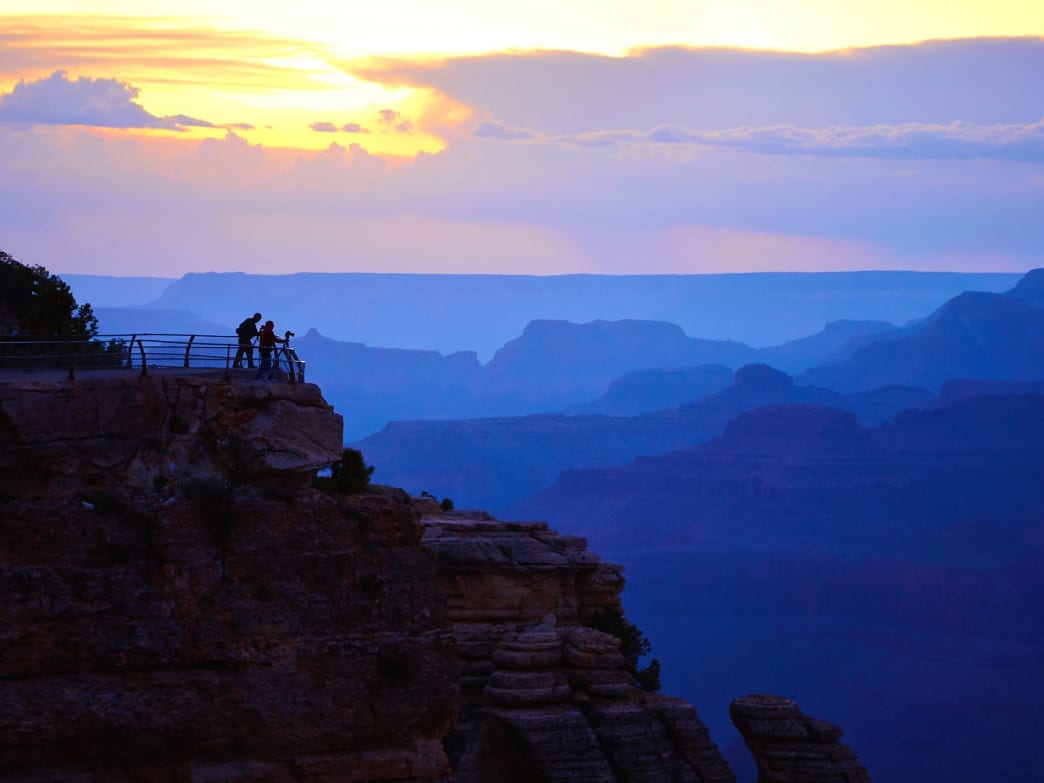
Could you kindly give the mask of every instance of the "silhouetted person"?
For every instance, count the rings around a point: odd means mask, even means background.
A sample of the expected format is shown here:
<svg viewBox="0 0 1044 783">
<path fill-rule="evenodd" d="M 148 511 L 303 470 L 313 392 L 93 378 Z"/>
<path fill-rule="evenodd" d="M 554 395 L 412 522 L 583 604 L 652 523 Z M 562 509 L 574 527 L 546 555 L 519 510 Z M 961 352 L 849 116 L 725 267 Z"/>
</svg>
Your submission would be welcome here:
<svg viewBox="0 0 1044 783">
<path fill-rule="evenodd" d="M 242 367 L 242 361 L 245 356 L 248 368 L 254 368 L 252 340 L 259 335 L 257 324 L 262 318 L 261 313 L 255 313 L 252 317 L 248 317 L 237 327 L 236 332 L 238 340 L 238 348 L 232 365 L 235 369 Z"/>
<path fill-rule="evenodd" d="M 276 336 L 274 329 L 274 322 L 270 320 L 265 322 L 259 334 L 260 367 L 254 380 L 271 380 L 273 369 L 273 353 L 277 343 L 286 343 L 289 338 L 280 338 Z"/>
</svg>

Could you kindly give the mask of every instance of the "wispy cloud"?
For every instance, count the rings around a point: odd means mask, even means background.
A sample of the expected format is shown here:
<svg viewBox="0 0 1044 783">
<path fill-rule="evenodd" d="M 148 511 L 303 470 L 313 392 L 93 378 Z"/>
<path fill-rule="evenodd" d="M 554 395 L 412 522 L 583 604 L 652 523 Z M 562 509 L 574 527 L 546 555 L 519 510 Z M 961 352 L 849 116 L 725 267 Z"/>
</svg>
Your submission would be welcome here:
<svg viewBox="0 0 1044 783">
<path fill-rule="evenodd" d="M 662 126 L 646 132 L 626 131 L 604 131 L 568 136 L 552 137 L 546 141 L 583 147 L 645 145 L 673 145 L 688 144 L 709 147 L 726 147 L 749 153 L 773 155 L 806 155 L 843 158 L 879 158 L 903 160 L 928 159 L 989 159 L 1044 163 L 1044 119 L 1033 123 L 998 125 L 978 125 L 966 122 L 955 122 L 944 125 L 908 123 L 896 126 L 878 125 L 862 127 L 837 126 L 815 129 L 781 125 L 759 128 L 747 127 L 716 131 L 699 131 L 676 126 Z M 532 138 L 535 134 L 529 132 L 529 136 L 486 134 L 489 138 L 509 140 Z"/>
<path fill-rule="evenodd" d="M 186 115 L 182 114 L 168 116 L 164 118 L 174 123 L 176 126 L 187 127 L 200 127 L 207 128 L 228 127 L 230 126 L 219 126 L 207 121 Z"/>
<path fill-rule="evenodd" d="M 87 73 L 107 75 L 134 74 L 134 80 L 192 85 L 235 85 L 240 88 L 269 89 L 274 83 L 285 89 L 318 89 L 310 73 L 286 65 L 287 58 L 316 51 L 313 43 L 249 31 L 223 30 L 195 25 L 182 18 L 174 19 L 152 18 L 147 26 L 138 18 L 98 15 L 5 15 L 0 50 L 0 77 L 32 77 L 59 70 L 82 74 Z"/>
<path fill-rule="evenodd" d="M 488 121 L 482 123 L 476 127 L 472 134 L 476 137 L 481 138 L 497 139 L 515 141 L 528 140 L 536 138 L 537 134 L 527 130 L 509 127 L 501 123 Z"/>
</svg>

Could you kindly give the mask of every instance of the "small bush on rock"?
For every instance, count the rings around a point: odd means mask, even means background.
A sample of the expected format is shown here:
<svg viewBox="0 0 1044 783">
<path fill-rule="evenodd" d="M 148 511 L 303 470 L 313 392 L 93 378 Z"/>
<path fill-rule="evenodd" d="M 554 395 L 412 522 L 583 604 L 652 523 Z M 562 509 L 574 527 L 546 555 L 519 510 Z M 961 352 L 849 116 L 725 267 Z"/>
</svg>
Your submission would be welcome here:
<svg viewBox="0 0 1044 783">
<path fill-rule="evenodd" d="M 638 669 L 638 662 L 641 657 L 650 653 L 653 647 L 640 628 L 627 620 L 622 613 L 606 611 L 593 616 L 589 623 L 590 627 L 617 637 L 621 642 L 621 650 L 626 662 L 625 667 L 635 678 L 639 686 L 646 690 L 657 692 L 660 688 L 660 662 L 653 658 L 648 666 Z"/>
<path fill-rule="evenodd" d="M 350 448 L 345 448 L 341 459 L 330 464 L 330 476 L 318 476 L 314 481 L 314 487 L 328 493 L 353 494 L 360 494 L 368 490 L 374 467 L 366 465 L 361 451 Z"/>
</svg>

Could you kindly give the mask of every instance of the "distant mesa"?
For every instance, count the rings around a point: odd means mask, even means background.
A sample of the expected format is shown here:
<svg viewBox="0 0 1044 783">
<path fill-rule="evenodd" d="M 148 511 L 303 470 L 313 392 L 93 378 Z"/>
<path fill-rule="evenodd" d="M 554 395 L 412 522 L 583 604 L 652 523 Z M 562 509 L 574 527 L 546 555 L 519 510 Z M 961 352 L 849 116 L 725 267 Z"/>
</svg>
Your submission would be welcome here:
<svg viewBox="0 0 1044 783">
<path fill-rule="evenodd" d="M 1044 451 L 1044 395 L 963 397 L 947 407 L 902 412 L 890 423 L 874 429 L 862 428 L 852 413 L 815 405 L 764 406 L 735 417 L 721 435 L 693 448 L 638 459 L 622 467 L 565 471 L 552 486 L 517 506 L 515 513 L 550 520 L 569 518 L 580 533 L 591 536 L 613 551 L 645 548 L 651 535 L 680 545 L 698 543 L 703 536 L 780 535 L 778 546 L 796 548 L 814 531 L 822 548 L 832 541 L 844 550 L 850 537 L 892 537 L 898 529 L 911 538 L 963 519 L 1012 529 L 1015 535 L 1039 536 L 1034 527 L 1044 495 L 1039 477 Z M 640 530 L 633 528 L 634 518 L 644 520 Z M 1002 537 L 993 533 L 998 548 Z"/>
<path fill-rule="evenodd" d="M 771 391 L 775 390 L 782 391 L 791 389 L 794 385 L 793 380 L 788 374 L 761 363 L 747 365 L 740 368 L 734 373 L 734 383 L 736 387 L 745 388 L 752 388 L 762 391 Z"/>
<path fill-rule="evenodd" d="M 797 386 L 788 375 L 765 365 L 745 365 L 734 373 L 734 384 L 701 400 L 633 416 L 539 415 L 433 421 L 394 422 L 383 430 L 355 443 L 378 467 L 378 479 L 416 490 L 422 488 L 500 513 L 516 513 L 518 504 L 554 482 L 563 471 L 625 465 L 635 459 L 694 447 L 723 432 L 729 420 L 764 405 L 800 404 L 847 410 L 866 426 L 876 426 L 906 408 L 934 404 L 935 396 L 925 389 L 895 386 L 854 395 L 845 395 L 823 388 Z M 830 431 L 825 423 L 819 430 Z"/>
<path fill-rule="evenodd" d="M 734 384 L 738 386 L 761 386 L 766 387 L 773 386 L 781 388 L 788 388 L 793 386 L 793 382 L 788 374 L 764 363 L 753 363 L 738 368 L 733 375 Z"/>
<path fill-rule="evenodd" d="M 917 385 L 936 391 L 950 378 L 972 378 L 1035 381 L 1044 380 L 1044 308 L 1029 303 L 1039 299 L 1044 270 L 1033 270 L 1008 294 L 965 292 L 951 299 L 918 324 L 863 346 L 846 359 L 824 365 L 801 374 L 797 379 L 800 383 L 813 384 L 845 392 L 863 391 L 891 384 Z"/>
<path fill-rule="evenodd" d="M 729 422 L 723 434 L 698 447 L 699 451 L 708 453 L 753 454 L 787 456 L 802 456 L 808 454 L 837 457 L 848 454 L 861 456 L 881 449 L 852 413 L 820 405 L 785 404 L 760 407 L 741 415 Z"/>
<path fill-rule="evenodd" d="M 1005 393 L 957 397 L 951 402 L 935 409 L 903 411 L 891 422 L 874 431 L 875 438 L 889 448 L 909 452 L 968 452 L 981 451 L 995 454 L 999 465 L 1009 465 L 1013 476 L 1018 474 L 1014 467 L 1034 455 L 1040 460 L 1044 451 L 1044 396 L 1040 393 Z"/>
<path fill-rule="evenodd" d="M 844 396 L 828 389 L 796 386 L 792 378 L 783 372 L 764 364 L 757 363 L 742 366 L 735 371 L 732 384 L 723 390 L 682 406 L 683 410 L 690 411 L 716 409 L 729 419 L 756 406 L 786 403 L 806 403 L 841 406 Z"/>
<path fill-rule="evenodd" d="M 857 320 L 844 319 L 828 322 L 821 331 L 809 336 L 788 341 L 783 344 L 760 349 L 761 360 L 774 367 L 790 372 L 798 372 L 828 361 L 836 361 L 844 358 L 865 344 L 897 330 L 895 324 L 878 320 Z"/>
<path fill-rule="evenodd" d="M 157 309 L 146 307 L 95 307 L 94 312 L 99 321 L 100 334 L 202 334 L 231 336 L 235 331 L 232 326 L 203 318 L 188 310 L 176 309 Z"/>
<path fill-rule="evenodd" d="M 562 412 L 569 414 L 599 414 L 613 416 L 631 416 L 652 411 L 674 408 L 686 402 L 696 400 L 728 387 L 733 381 L 734 371 L 718 363 L 680 368 L 639 370 L 628 372 L 612 381 L 604 394 L 594 401 L 569 407 Z"/>
<path fill-rule="evenodd" d="M 1044 308 L 1044 268 L 1038 268 L 1029 271 L 1007 294 L 1020 299 L 1033 306 Z"/>
<path fill-rule="evenodd" d="M 990 379 L 973 379 L 955 378 L 943 383 L 939 393 L 939 404 L 947 405 L 961 398 L 980 396 L 1011 395 L 1039 395 L 1044 394 L 1044 381 L 1014 381 Z"/>
<path fill-rule="evenodd" d="M 717 364 L 734 367 L 757 359 L 757 350 L 741 343 L 691 338 L 675 323 L 637 320 L 606 321 L 597 320 L 581 324 L 564 321 L 538 320 L 528 324 L 520 337 L 507 343 L 497 351 L 483 372 L 483 384 L 490 391 L 518 385 L 519 378 L 536 374 L 541 381 L 528 394 L 538 394 L 551 399 L 558 398 L 562 407 L 599 397 L 613 380 L 625 373 L 638 370 Z"/>
</svg>

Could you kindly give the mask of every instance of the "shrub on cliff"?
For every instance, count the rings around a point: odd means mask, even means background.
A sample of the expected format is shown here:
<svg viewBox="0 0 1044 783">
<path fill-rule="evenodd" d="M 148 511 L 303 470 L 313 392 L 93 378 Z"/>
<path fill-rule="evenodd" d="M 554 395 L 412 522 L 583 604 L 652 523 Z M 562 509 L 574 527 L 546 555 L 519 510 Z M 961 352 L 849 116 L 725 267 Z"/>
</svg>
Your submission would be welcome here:
<svg viewBox="0 0 1044 783">
<path fill-rule="evenodd" d="M 361 451 L 350 448 L 345 448 L 341 459 L 330 464 L 330 476 L 322 476 L 316 477 L 314 484 L 316 488 L 329 493 L 352 494 L 359 494 L 365 492 L 369 487 L 371 476 L 375 467 L 366 465 Z"/>
<path fill-rule="evenodd" d="M 621 652 L 624 656 L 626 669 L 634 676 L 639 686 L 647 691 L 659 691 L 661 686 L 660 679 L 660 664 L 657 658 L 652 659 L 647 667 L 639 668 L 637 663 L 641 657 L 651 652 L 651 644 L 639 627 L 629 621 L 619 612 L 605 611 L 594 616 L 589 623 L 590 627 L 617 637 L 621 642 Z"/>
</svg>

